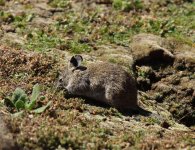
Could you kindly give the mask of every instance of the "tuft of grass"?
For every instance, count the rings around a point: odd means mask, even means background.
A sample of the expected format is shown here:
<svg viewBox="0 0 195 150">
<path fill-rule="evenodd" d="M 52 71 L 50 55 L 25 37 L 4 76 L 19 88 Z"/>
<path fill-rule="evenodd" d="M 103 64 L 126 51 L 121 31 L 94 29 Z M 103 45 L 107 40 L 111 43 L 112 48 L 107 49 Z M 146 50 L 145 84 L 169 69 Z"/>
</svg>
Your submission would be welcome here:
<svg viewBox="0 0 195 150">
<path fill-rule="evenodd" d="M 0 10 L 0 21 L 1 21 L 5 22 L 10 23 L 14 21 L 14 18 L 12 14 L 8 12 L 5 12 Z"/>
<path fill-rule="evenodd" d="M 125 11 L 136 10 L 142 9 L 144 8 L 143 3 L 141 0 L 135 0 L 131 1 L 127 0 L 113 0 L 112 6 L 117 10 Z"/>
<path fill-rule="evenodd" d="M 92 48 L 89 44 L 85 43 L 82 43 L 78 41 L 74 40 L 70 41 L 69 40 L 66 44 L 66 45 L 68 49 L 69 50 L 73 53 L 79 54 L 85 52 L 89 52 L 93 49 Z"/>
<path fill-rule="evenodd" d="M 0 6 L 4 6 L 5 4 L 5 0 L 0 0 Z"/>
<path fill-rule="evenodd" d="M 44 32 L 44 31 L 39 30 L 28 34 L 27 37 L 27 41 L 24 47 L 28 49 L 28 50 L 32 50 L 42 52 L 50 51 L 52 48 L 56 48 L 62 44 L 63 44 L 63 40 L 58 37 L 49 35 Z"/>
<path fill-rule="evenodd" d="M 159 126 L 161 122 L 156 118 L 148 117 L 150 118 L 144 118 L 144 122 L 148 125 L 150 125 L 159 124 Z"/>
<path fill-rule="evenodd" d="M 53 7 L 66 8 L 68 5 L 69 7 L 70 1 L 71 0 L 50 0 L 49 5 Z"/>
</svg>

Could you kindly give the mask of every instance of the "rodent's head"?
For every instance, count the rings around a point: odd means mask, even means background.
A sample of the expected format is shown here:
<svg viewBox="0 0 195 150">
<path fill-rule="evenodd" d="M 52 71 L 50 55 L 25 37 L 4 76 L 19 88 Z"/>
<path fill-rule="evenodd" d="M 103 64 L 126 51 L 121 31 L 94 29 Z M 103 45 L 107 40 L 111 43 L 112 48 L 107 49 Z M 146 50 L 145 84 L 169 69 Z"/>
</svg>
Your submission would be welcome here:
<svg viewBox="0 0 195 150">
<path fill-rule="evenodd" d="M 81 61 L 82 63 L 83 59 L 81 55 L 76 55 L 74 56 L 70 59 L 68 66 L 59 74 L 59 75 L 58 79 L 56 83 L 56 87 L 59 89 L 65 89 L 68 84 L 69 80 L 72 78 L 74 71 L 80 69 L 78 70 L 86 69 L 85 67 L 81 66 Z"/>
</svg>

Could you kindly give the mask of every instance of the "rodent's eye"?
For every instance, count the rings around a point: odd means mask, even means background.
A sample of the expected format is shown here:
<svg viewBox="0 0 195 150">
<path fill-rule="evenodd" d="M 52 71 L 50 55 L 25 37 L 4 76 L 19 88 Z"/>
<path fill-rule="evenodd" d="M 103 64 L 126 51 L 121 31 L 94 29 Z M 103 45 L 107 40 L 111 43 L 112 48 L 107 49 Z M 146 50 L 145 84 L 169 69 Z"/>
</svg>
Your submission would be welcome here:
<svg viewBox="0 0 195 150">
<path fill-rule="evenodd" d="M 63 78 L 59 78 L 59 82 L 62 82 L 63 80 Z"/>
</svg>

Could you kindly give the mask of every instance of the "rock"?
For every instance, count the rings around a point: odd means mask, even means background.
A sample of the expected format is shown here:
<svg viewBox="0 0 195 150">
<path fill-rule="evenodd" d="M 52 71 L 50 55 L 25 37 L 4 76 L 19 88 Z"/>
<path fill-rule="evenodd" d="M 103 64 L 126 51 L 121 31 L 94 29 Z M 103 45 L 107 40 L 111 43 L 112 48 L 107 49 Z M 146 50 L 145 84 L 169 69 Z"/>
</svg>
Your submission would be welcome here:
<svg viewBox="0 0 195 150">
<path fill-rule="evenodd" d="M 24 38 L 19 36 L 17 33 L 8 32 L 8 33 L 3 36 L 0 40 L 0 42 L 4 43 L 2 42 L 8 42 L 8 40 L 11 44 L 15 44 L 18 45 L 16 44 L 23 45 L 24 43 Z"/>
<path fill-rule="evenodd" d="M 165 93 L 169 94 L 174 91 L 175 91 L 171 85 L 167 85 L 163 83 L 157 83 L 152 85 L 152 89 L 158 92 L 167 92 Z"/>
<path fill-rule="evenodd" d="M 12 133 L 10 132 L 4 120 L 4 116 L 0 111 L 0 140 L 1 142 L 0 146 L 0 150 L 10 150 L 14 149 L 14 150 L 18 149 L 16 145 L 15 144 Z"/>
<path fill-rule="evenodd" d="M 15 32 L 15 28 L 13 26 L 9 25 L 2 25 L 2 29 L 6 32 Z"/>
<path fill-rule="evenodd" d="M 137 77 L 138 75 L 137 80 L 137 82 L 138 88 L 144 91 L 151 89 L 151 86 L 152 82 L 156 80 L 156 76 L 154 72 L 151 67 L 147 66 L 143 66 L 139 67 L 138 66 L 136 67 L 137 71 Z"/>
<path fill-rule="evenodd" d="M 121 46 L 108 45 L 104 46 L 102 45 L 97 47 L 97 51 L 93 51 L 92 50 L 91 55 L 98 58 L 99 60 L 104 61 L 109 61 L 109 62 L 118 64 L 124 66 L 126 70 L 130 69 L 130 71 L 133 63 L 133 58 L 131 54 L 130 54 L 128 50 Z"/>
<path fill-rule="evenodd" d="M 155 35 L 149 34 L 139 34 L 134 36 L 131 44 L 130 45 L 132 54 L 134 59 L 134 63 L 137 64 L 143 64 L 153 61 L 151 62 L 156 62 L 160 61 L 165 62 L 169 62 L 167 63 L 173 62 L 174 58 L 174 56 L 171 51 L 167 49 L 164 45 L 166 45 L 167 42 L 166 39 L 160 37 Z"/>
<path fill-rule="evenodd" d="M 32 22 L 30 24 L 34 27 L 40 27 L 38 28 L 48 26 L 53 23 L 53 20 L 49 18 L 38 17 L 34 17 L 36 18 L 33 18 Z"/>
<path fill-rule="evenodd" d="M 174 64 L 175 67 L 180 70 L 186 69 L 191 70 L 194 72 L 195 70 L 195 48 L 191 48 L 193 49 L 190 49 L 186 51 L 181 52 L 177 52 L 175 58 L 176 56 L 176 60 Z"/>
<path fill-rule="evenodd" d="M 174 61 L 174 67 L 179 70 L 183 70 L 186 69 L 190 70 L 195 71 L 195 48 L 193 45 L 191 46 L 176 40 L 177 39 L 168 38 L 166 39 L 155 35 L 143 33 L 134 36 L 130 45 L 132 55 L 133 55 L 134 62 L 133 66 L 138 65 L 145 65 L 149 63 L 154 66 L 157 63 L 164 64 L 168 63 L 169 64 L 173 64 Z"/>
<path fill-rule="evenodd" d="M 181 41 L 179 41 L 175 39 L 171 38 L 167 38 L 167 43 L 169 44 L 165 44 L 171 49 L 173 49 L 173 51 L 175 58 L 174 66 L 176 69 L 183 70 L 185 69 L 190 70 L 194 72 L 195 70 L 195 46 L 192 44 L 187 44 Z"/>
</svg>

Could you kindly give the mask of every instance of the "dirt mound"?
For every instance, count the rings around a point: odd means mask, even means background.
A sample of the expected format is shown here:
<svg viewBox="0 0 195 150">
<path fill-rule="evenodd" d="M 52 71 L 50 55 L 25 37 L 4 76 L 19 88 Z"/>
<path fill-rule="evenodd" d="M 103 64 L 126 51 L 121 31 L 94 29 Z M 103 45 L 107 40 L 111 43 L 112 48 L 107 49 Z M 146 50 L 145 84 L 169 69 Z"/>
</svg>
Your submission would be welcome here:
<svg viewBox="0 0 195 150">
<path fill-rule="evenodd" d="M 149 117 L 142 118 L 142 116 L 135 117 L 123 116 L 118 112 L 112 108 L 108 109 L 96 106 L 85 104 L 84 101 L 78 98 L 64 99 L 62 92 L 57 93 L 53 93 L 52 88 L 54 80 L 55 82 L 57 70 L 60 69 L 60 65 L 58 61 L 47 55 L 38 53 L 27 52 L 20 50 L 14 50 L 3 47 L 1 47 L 0 51 L 1 55 L 0 62 L 1 81 L 0 79 L 1 92 L 0 99 L 2 99 L 7 95 L 14 91 L 16 87 L 21 87 L 29 93 L 35 83 L 39 83 L 43 85 L 44 89 L 42 93 L 45 97 L 45 101 L 42 103 L 47 103 L 49 99 L 53 101 L 52 106 L 42 114 L 38 115 L 29 112 L 25 112 L 23 117 L 13 118 L 10 122 L 10 129 L 14 136 L 18 145 L 25 149 L 37 149 L 35 148 L 53 149 L 60 145 L 67 148 L 73 147 L 76 148 L 87 147 L 91 148 L 96 147 L 105 148 L 109 145 L 124 143 L 126 147 L 131 147 L 138 141 L 137 147 L 142 148 L 152 147 L 154 139 L 157 147 L 161 147 L 165 144 L 174 144 L 179 143 L 178 136 L 181 138 L 193 137 L 189 134 L 183 135 L 183 133 L 177 135 L 171 128 L 175 127 L 180 128 L 177 130 L 187 130 L 184 126 L 178 124 L 169 117 L 161 119 Z M 186 84 L 186 87 L 191 86 L 191 91 L 188 91 L 188 96 L 181 94 L 179 96 L 175 89 L 166 85 L 172 84 L 173 87 L 178 82 L 168 83 L 173 80 L 168 78 L 181 71 L 175 69 L 174 73 L 171 73 L 172 66 L 167 66 L 162 69 L 157 69 L 152 66 L 138 66 L 140 75 L 143 75 L 144 79 L 151 80 L 150 88 L 149 90 L 145 90 L 145 86 L 143 89 L 148 97 L 145 101 L 149 100 L 157 103 L 157 106 L 162 106 L 163 110 L 158 107 L 154 107 L 161 115 L 161 112 L 167 115 L 165 109 L 172 112 L 169 102 L 166 97 L 162 97 L 162 101 L 159 101 L 158 92 L 162 92 L 163 96 L 169 95 L 167 96 L 173 95 L 173 104 L 177 104 L 179 100 L 175 101 L 174 97 L 178 96 L 186 98 L 189 98 L 189 103 L 185 103 L 187 101 L 179 102 L 179 103 L 183 110 L 193 109 L 194 107 L 188 107 L 191 103 L 190 99 L 192 97 L 193 84 L 189 85 Z M 188 77 L 190 72 L 186 70 L 186 74 L 181 73 L 182 82 L 177 85 L 178 90 L 185 83 L 184 76 Z M 164 129 L 169 128 L 174 135 L 172 142 L 166 142 L 171 132 Z M 186 115 L 176 108 L 177 112 L 173 115 L 176 119 L 178 113 L 180 118 Z M 130 146 L 128 141 L 126 141 L 127 137 L 132 141 Z M 95 139 L 96 142 L 92 146 L 86 143 L 93 143 Z M 185 119 L 182 122 L 188 125 Z M 166 122 L 168 120 L 173 121 L 173 123 Z M 149 144 L 141 144 L 145 141 Z M 163 143 L 163 144 L 159 144 L 160 139 Z M 105 145 L 101 143 L 106 140 Z M 190 119 L 194 119 L 190 114 Z M 190 145 L 187 141 L 185 145 Z M 150 107 L 150 103 L 146 106 Z M 122 144 L 120 147 L 124 147 Z M 145 97 L 141 95 L 142 98 Z"/>
<path fill-rule="evenodd" d="M 0 125 L 1 129 L 0 134 L 0 139 L 2 142 L 0 145 L 0 149 L 19 149 L 15 142 L 17 143 L 15 135 L 21 130 L 17 125 L 16 127 L 11 125 L 13 120 L 12 121 L 10 110 L 8 107 L 4 107 L 3 103 L 3 99 L 7 96 L 11 94 L 18 86 L 23 89 L 28 93 L 32 92 L 32 87 L 38 82 L 43 88 L 48 87 L 46 88 L 53 87 L 53 84 L 56 79 L 56 75 L 58 70 L 58 65 L 55 59 L 45 54 L 40 54 L 33 52 L 27 52 L 20 50 L 16 50 L 1 46 L 0 49 L 0 88 L 1 86 L 0 95 Z M 48 92 L 47 94 L 46 91 L 42 93 L 47 97 Z M 2 111 L 10 115 L 3 115 Z M 45 101 L 47 104 L 48 98 Z M 7 124 L 9 124 L 9 130 Z M 40 102 L 43 103 L 45 102 Z"/>
<path fill-rule="evenodd" d="M 9 93 L 9 92 L 14 90 L 17 86 L 20 86 L 26 88 L 27 90 L 31 88 L 33 84 L 38 83 L 43 84 L 43 83 L 48 86 L 53 86 L 52 84 L 56 77 L 56 72 L 57 67 L 55 67 L 56 63 L 56 61 L 51 57 L 44 54 L 39 54 L 32 52 L 27 52 L 19 50 L 14 50 L 4 47 L 0 47 L 0 56 L 1 54 L 0 61 L 0 79 L 1 77 L 0 83 L 1 89 L 1 93 Z"/>
<path fill-rule="evenodd" d="M 155 100 L 160 105 L 164 107 L 175 117 L 178 122 L 181 122 L 188 126 L 195 125 L 195 110 L 194 112 L 195 104 L 195 76 L 194 72 L 195 66 L 195 49 L 189 46 L 182 43 L 177 42 L 177 44 L 175 40 L 169 40 L 154 35 L 148 34 L 139 34 L 134 37 L 131 45 L 131 49 L 134 59 L 134 68 L 136 68 L 138 85 L 139 89 L 144 91 L 150 95 L 149 98 Z"/>
<path fill-rule="evenodd" d="M 139 34 L 135 36 L 134 36 L 131 45 L 130 43 L 131 50 L 135 63 L 134 65 L 138 64 L 139 65 L 143 65 L 148 63 L 155 64 L 156 62 L 165 63 L 172 63 L 174 59 L 174 56 L 171 51 L 167 49 L 164 45 L 166 45 L 166 40 L 158 36 L 150 34 Z"/>
<path fill-rule="evenodd" d="M 9 132 L 8 126 L 5 121 L 5 119 L 4 121 L 5 116 L 1 111 L 0 113 L 0 138 L 1 142 L 0 147 L 1 150 L 7 150 L 16 149 L 14 150 L 20 149 L 16 146 L 14 138 L 10 131 Z"/>
</svg>

